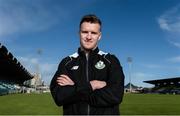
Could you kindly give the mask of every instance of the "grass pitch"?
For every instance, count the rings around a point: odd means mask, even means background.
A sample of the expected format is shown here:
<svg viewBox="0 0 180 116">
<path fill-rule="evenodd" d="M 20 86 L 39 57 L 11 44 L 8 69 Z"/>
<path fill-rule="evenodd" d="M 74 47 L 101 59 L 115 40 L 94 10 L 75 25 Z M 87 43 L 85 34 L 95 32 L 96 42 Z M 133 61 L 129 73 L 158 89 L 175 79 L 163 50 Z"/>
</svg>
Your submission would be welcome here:
<svg viewBox="0 0 180 116">
<path fill-rule="evenodd" d="M 125 94 L 123 101 L 120 108 L 121 112 L 121 114 L 126 115 L 180 115 L 180 95 L 168 95 L 148 94 Z M 3 96 L 0 96 L 0 115 L 51 115 L 58 115 L 62 114 L 62 107 L 57 107 L 54 102 L 49 92 L 45 94 L 15 94 Z"/>
<path fill-rule="evenodd" d="M 50 94 L 51 93 L 46 93 L 48 94 L 15 94 L 3 96 L 0 96 L 0 114 L 2 115 L 6 114 L 7 115 L 49 115 L 60 114 L 60 113 L 62 109 L 56 106 Z"/>
<path fill-rule="evenodd" d="M 120 108 L 121 109 L 121 113 L 125 115 L 180 115 L 180 95 L 173 95 L 155 94 L 125 94 L 123 102 Z"/>
</svg>

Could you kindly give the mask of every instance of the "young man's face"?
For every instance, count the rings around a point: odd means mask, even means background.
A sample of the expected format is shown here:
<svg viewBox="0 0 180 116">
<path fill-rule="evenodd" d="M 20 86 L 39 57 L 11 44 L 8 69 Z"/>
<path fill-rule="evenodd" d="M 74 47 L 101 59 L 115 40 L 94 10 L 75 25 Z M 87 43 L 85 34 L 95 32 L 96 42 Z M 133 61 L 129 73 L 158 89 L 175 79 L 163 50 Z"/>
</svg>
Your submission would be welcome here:
<svg viewBox="0 0 180 116">
<path fill-rule="evenodd" d="M 100 39 L 101 38 L 100 25 L 97 23 L 84 22 L 81 24 L 80 31 L 80 43 L 82 48 L 88 51 L 88 50 L 92 50 L 93 49 L 97 46 L 98 42 Z"/>
</svg>

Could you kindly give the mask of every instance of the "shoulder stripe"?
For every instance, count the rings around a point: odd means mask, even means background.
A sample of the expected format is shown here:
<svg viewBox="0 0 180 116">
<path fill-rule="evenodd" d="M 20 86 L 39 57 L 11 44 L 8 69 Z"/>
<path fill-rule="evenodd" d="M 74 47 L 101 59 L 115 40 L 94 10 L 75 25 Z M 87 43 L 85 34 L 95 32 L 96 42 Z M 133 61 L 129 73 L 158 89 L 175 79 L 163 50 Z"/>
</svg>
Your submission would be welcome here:
<svg viewBox="0 0 180 116">
<path fill-rule="evenodd" d="M 68 57 L 72 58 L 76 58 L 80 55 L 76 52 Z"/>
<path fill-rule="evenodd" d="M 70 60 L 67 61 L 65 65 L 65 66 L 71 62 L 72 60 L 71 56 L 70 58 L 69 56 Z"/>
<path fill-rule="evenodd" d="M 104 51 L 99 51 L 98 54 L 101 55 L 107 55 L 109 53 L 102 52 Z"/>
<path fill-rule="evenodd" d="M 76 52 L 74 54 L 70 55 L 69 56 L 70 60 L 67 61 L 65 65 L 69 64 L 73 59 L 71 58 L 76 58 L 80 55 Z"/>
<path fill-rule="evenodd" d="M 111 64 L 111 62 L 106 57 L 108 53 L 105 53 L 106 52 L 100 51 L 98 52 L 99 55 L 103 56 L 104 59 Z M 104 55 L 104 56 L 103 55 Z"/>
<path fill-rule="evenodd" d="M 106 59 L 109 63 L 110 64 L 111 64 L 110 59 L 109 61 L 106 57 L 106 55 L 104 55 L 104 59 Z"/>
</svg>

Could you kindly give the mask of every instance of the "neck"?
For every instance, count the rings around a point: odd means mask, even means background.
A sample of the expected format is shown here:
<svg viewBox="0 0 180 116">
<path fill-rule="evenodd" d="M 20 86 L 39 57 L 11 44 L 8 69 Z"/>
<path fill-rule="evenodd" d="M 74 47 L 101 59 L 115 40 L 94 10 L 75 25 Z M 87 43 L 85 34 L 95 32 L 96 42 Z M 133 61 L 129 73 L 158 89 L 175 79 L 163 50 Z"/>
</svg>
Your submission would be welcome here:
<svg viewBox="0 0 180 116">
<path fill-rule="evenodd" d="M 97 46 L 92 49 L 88 49 L 86 49 L 81 46 L 81 50 L 85 52 L 85 53 L 87 56 L 90 52 L 92 50 L 92 51 L 96 49 L 97 47 Z"/>
</svg>

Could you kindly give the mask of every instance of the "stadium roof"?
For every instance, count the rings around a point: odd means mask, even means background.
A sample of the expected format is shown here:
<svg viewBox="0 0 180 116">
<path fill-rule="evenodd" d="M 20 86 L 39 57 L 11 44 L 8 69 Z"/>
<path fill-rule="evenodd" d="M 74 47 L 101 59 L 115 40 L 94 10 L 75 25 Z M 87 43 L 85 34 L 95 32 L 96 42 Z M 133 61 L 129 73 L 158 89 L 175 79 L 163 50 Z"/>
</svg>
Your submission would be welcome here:
<svg viewBox="0 0 180 116">
<path fill-rule="evenodd" d="M 135 85 L 131 83 L 131 88 L 133 89 L 137 89 L 138 87 L 139 86 L 135 86 Z M 127 89 L 130 88 L 130 83 L 127 84 L 123 87 Z"/>
<path fill-rule="evenodd" d="M 167 84 L 165 85 L 175 84 L 180 85 L 180 77 L 174 77 L 176 78 L 171 78 L 163 79 L 155 80 L 143 81 L 146 83 L 157 85 L 163 85 Z"/>
<path fill-rule="evenodd" d="M 3 45 L 0 42 L 0 80 L 6 80 L 21 84 L 25 81 L 33 78 L 33 77 L 23 66 L 12 54 L 13 53 L 8 52 L 7 48 Z"/>
</svg>

